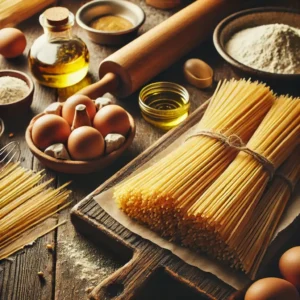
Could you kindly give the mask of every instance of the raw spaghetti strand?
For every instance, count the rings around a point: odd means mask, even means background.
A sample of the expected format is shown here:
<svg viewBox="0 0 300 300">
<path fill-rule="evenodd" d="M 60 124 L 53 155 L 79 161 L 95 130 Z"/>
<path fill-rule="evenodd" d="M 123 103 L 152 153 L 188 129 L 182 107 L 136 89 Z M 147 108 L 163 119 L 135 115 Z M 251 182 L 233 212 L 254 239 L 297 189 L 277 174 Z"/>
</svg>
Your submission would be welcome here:
<svg viewBox="0 0 300 300">
<path fill-rule="evenodd" d="M 246 257 L 235 254 L 237 248 L 244 242 L 245 236 L 245 231 L 250 221 L 254 222 L 255 209 L 258 207 L 261 196 L 270 178 L 269 174 L 260 162 L 256 160 L 248 153 L 240 152 L 235 159 L 217 180 L 208 188 L 189 210 L 189 215 L 193 221 L 192 227 L 190 225 L 189 232 L 193 235 L 194 241 L 189 240 L 188 243 L 191 247 L 203 248 L 204 241 L 203 236 L 210 240 L 210 247 L 216 250 L 208 251 L 212 255 L 220 259 L 221 253 L 225 249 L 226 257 L 222 259 L 233 266 L 244 269 L 249 273 L 251 266 L 243 260 Z M 274 165 L 276 170 L 289 155 L 300 141 L 300 99 L 281 96 L 275 102 L 271 109 L 247 144 L 247 148 L 263 156 Z"/>
<path fill-rule="evenodd" d="M 67 183 L 56 189 L 47 187 L 52 181 L 51 179 L 43 183 L 40 183 L 43 177 L 42 172 L 34 173 L 33 171 L 22 168 L 15 164 L 11 163 L 4 167 L 1 174 L 0 183 L 0 192 L 1 196 L 0 201 L 0 260 L 11 254 L 15 251 L 24 247 L 28 242 L 26 239 L 26 233 L 36 225 L 69 205 L 66 201 L 70 195 L 70 191 L 66 190 Z M 41 231 L 33 234 L 29 237 L 33 240 L 41 236 Z M 49 232 L 46 227 L 43 232 Z"/>
<path fill-rule="evenodd" d="M 117 186 L 114 194 L 116 201 L 121 209 L 131 217 L 176 241 L 179 235 L 179 229 L 184 231 L 184 226 L 177 226 L 184 222 L 182 216 L 199 197 L 226 168 L 233 161 L 239 150 L 229 147 L 221 142 L 206 136 L 193 136 L 165 157 L 150 167 Z M 274 96 L 270 89 L 263 84 L 242 80 L 238 81 L 232 80 L 219 84 L 213 96 L 207 109 L 197 127 L 198 132 L 202 130 L 220 133 L 227 137 L 234 135 L 239 136 L 242 141 L 247 142 L 274 102 Z"/>
<path fill-rule="evenodd" d="M 235 250 L 239 259 L 243 264 L 245 271 L 249 274 L 251 278 L 254 278 L 265 253 L 268 247 L 288 202 L 292 194 L 292 188 L 300 178 L 300 157 L 299 155 L 300 147 L 297 147 L 288 159 L 283 164 L 275 174 L 275 176 L 273 180 L 256 207 L 253 216 L 244 231 L 244 237 Z"/>
</svg>

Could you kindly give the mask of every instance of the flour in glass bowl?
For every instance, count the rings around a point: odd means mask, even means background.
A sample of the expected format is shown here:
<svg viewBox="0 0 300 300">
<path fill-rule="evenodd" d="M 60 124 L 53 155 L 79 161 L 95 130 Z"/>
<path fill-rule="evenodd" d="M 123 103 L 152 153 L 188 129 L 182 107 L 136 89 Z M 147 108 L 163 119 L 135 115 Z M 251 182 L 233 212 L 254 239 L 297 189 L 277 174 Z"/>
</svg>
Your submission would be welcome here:
<svg viewBox="0 0 300 300">
<path fill-rule="evenodd" d="M 300 74 L 300 29 L 282 24 L 269 24 L 246 29 L 240 31 L 233 35 L 231 39 L 227 43 L 225 47 L 228 54 L 241 63 L 250 67 L 256 69 L 273 73 L 290 74 Z"/>
</svg>

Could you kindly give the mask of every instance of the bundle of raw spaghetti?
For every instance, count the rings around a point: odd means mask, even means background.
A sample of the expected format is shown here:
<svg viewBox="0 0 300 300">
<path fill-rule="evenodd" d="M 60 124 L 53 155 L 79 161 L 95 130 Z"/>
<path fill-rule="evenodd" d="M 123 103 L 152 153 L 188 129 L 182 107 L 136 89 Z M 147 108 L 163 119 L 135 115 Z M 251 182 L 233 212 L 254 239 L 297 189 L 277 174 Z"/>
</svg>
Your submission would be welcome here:
<svg viewBox="0 0 300 300">
<path fill-rule="evenodd" d="M 235 252 L 238 258 L 242 263 L 245 270 L 249 274 L 251 278 L 254 278 L 257 272 L 264 255 L 273 237 L 285 208 L 292 194 L 292 192 L 296 183 L 300 178 L 300 147 L 297 147 L 292 154 L 276 172 L 274 178 L 255 208 L 253 216 L 244 229 L 244 240 L 236 247 Z"/>
<path fill-rule="evenodd" d="M 38 224 L 70 204 L 65 202 L 71 192 L 64 189 L 69 183 L 67 183 L 59 188 L 55 189 L 46 187 L 53 180 L 49 180 L 43 183 L 38 184 L 43 177 L 42 172 L 35 173 L 31 171 L 18 166 L 18 164 L 10 163 L 4 167 L 0 175 L 0 260 L 8 256 L 23 247 L 29 242 L 25 239 L 18 242 L 18 248 L 15 242 L 29 229 Z M 42 234 L 36 236 L 32 236 L 33 240 Z"/>
<path fill-rule="evenodd" d="M 181 219 L 180 212 L 185 212 L 226 168 L 235 157 L 238 151 L 235 147 L 230 147 L 229 145 L 248 140 L 272 105 L 274 101 L 273 93 L 263 84 L 242 80 L 238 81 L 233 80 L 219 84 L 204 115 L 198 125 L 196 134 L 187 139 L 183 144 L 165 157 L 147 169 L 120 184 L 116 187 L 114 195 L 119 206 L 126 214 L 142 223 L 148 224 L 149 227 L 165 236 L 176 239 L 178 234 L 178 224 Z M 215 138 L 212 133 L 216 134 L 219 138 Z"/>
<path fill-rule="evenodd" d="M 215 257 L 228 263 L 234 267 L 249 271 L 252 267 L 243 259 L 247 258 L 242 250 L 236 251 L 242 248 L 252 236 L 245 237 L 245 231 L 250 222 L 255 223 L 254 215 L 262 194 L 273 173 L 291 153 L 300 141 L 300 98 L 283 97 L 278 98 L 248 143 L 246 147 L 241 147 L 241 151 L 230 165 L 207 190 L 203 193 L 189 210 L 188 215 L 193 221 L 185 241 L 189 246 L 203 249 Z"/>
</svg>

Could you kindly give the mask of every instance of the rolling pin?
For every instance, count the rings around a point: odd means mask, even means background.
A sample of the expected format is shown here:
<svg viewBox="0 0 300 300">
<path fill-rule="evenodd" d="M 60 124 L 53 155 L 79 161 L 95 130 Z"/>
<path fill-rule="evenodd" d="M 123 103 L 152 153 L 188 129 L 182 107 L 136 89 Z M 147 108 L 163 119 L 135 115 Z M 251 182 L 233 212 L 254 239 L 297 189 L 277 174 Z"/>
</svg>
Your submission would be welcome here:
<svg viewBox="0 0 300 300">
<path fill-rule="evenodd" d="M 111 93 L 118 97 L 124 98 L 130 95 L 159 73 L 167 68 L 211 35 L 215 26 L 222 18 L 238 8 L 239 1 L 233 0 L 198 0 L 178 12 L 166 20 L 123 47 L 102 61 L 99 67 L 99 81 L 77 92 L 86 95 L 94 99 L 101 96 L 107 92 Z"/>
</svg>

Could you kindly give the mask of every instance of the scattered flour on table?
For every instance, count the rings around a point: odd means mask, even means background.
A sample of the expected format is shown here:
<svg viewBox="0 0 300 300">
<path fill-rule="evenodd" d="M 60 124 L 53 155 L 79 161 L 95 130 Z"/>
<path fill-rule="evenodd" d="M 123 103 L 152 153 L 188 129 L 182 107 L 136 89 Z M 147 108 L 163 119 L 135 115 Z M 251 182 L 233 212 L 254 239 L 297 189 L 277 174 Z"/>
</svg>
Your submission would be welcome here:
<svg viewBox="0 0 300 300">
<path fill-rule="evenodd" d="M 227 43 L 225 47 L 227 51 L 233 58 L 242 63 L 253 68 L 273 73 L 292 74 L 300 74 L 300 29 L 282 24 L 269 24 L 246 29 L 236 33 Z"/>
<path fill-rule="evenodd" d="M 106 263 L 97 253 L 97 251 L 87 253 L 87 251 L 79 249 L 79 243 L 70 242 L 66 242 L 62 241 L 60 244 L 62 251 L 68 258 L 71 263 L 71 271 L 77 279 L 84 280 L 88 281 L 90 284 L 94 284 L 99 283 L 98 281 L 100 277 L 105 277 L 109 275 L 111 271 L 103 267 Z"/>
</svg>

